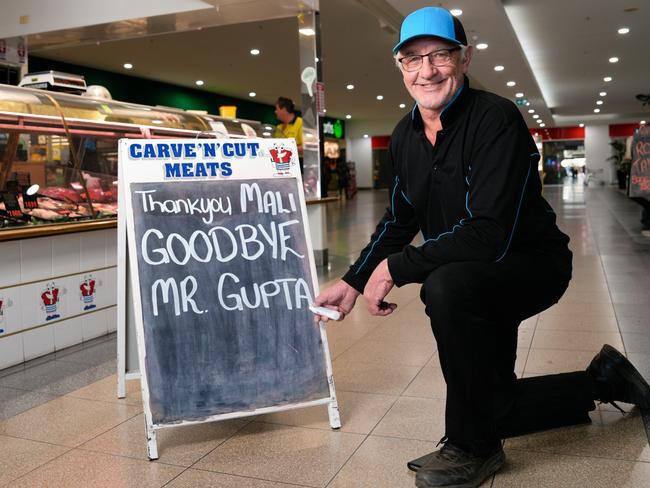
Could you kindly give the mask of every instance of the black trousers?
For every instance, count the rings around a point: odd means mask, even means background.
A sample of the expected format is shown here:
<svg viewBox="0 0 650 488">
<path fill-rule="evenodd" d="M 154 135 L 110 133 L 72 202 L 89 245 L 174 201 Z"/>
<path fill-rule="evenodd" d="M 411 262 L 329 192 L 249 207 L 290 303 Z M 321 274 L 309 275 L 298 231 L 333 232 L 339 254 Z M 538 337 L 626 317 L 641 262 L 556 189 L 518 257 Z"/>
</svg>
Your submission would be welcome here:
<svg viewBox="0 0 650 488">
<path fill-rule="evenodd" d="M 642 229 L 650 229 L 650 200 L 642 197 L 630 197 L 630 199 L 634 201 L 643 207 L 641 217 Z"/>
<path fill-rule="evenodd" d="M 561 426 L 590 422 L 588 412 L 595 409 L 595 381 L 584 371 L 519 379 L 514 374 L 518 327 L 521 321 L 546 309 L 558 301 L 568 286 L 571 274 L 571 253 L 567 250 L 560 252 L 511 252 L 501 261 L 492 263 L 462 262 L 443 265 L 430 274 L 422 286 L 421 295 L 437 342 L 440 363 L 447 386 L 446 415 L 446 436 L 459 445 L 492 446 L 500 439 Z"/>
</svg>

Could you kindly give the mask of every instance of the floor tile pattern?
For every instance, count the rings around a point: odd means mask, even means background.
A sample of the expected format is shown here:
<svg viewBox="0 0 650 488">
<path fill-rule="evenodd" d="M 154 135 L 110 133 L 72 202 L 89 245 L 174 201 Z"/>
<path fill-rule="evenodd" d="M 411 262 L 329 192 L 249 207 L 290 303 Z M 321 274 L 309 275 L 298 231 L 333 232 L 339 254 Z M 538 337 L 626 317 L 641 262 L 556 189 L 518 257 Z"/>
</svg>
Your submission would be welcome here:
<svg viewBox="0 0 650 488">
<path fill-rule="evenodd" d="M 414 486 L 414 476 L 406 467 L 406 461 L 431 451 L 444 432 L 445 383 L 438 363 L 436 345 L 419 300 L 417 286 L 410 285 L 391 292 L 398 311 L 386 318 L 370 317 L 361 302 L 344 322 L 327 325 L 343 428 L 332 432 L 324 406 L 241 419 L 159 431 L 160 460 L 150 463 L 146 457 L 142 409 L 138 381 L 129 381 L 126 399 L 118 400 L 115 395 L 115 335 L 109 335 L 0 372 L 0 487 L 193 487 L 284 488 L 289 487 L 390 488 Z M 516 369 L 518 375 L 529 376 L 583 369 L 605 341 L 623 350 L 650 380 L 650 239 L 640 236 L 640 208 L 612 187 L 590 188 L 569 184 L 545 189 L 545 195 L 556 210 L 560 227 L 570 235 L 575 264 L 572 283 L 560 303 L 521 324 Z M 485 482 L 482 487 L 647 487 L 650 476 L 650 449 L 641 412 L 625 404 L 625 416 L 606 404 L 591 413 L 592 423 L 505 440 L 507 462 L 503 470 Z M 322 287 L 342 274 L 359 253 L 386 207 L 387 192 L 360 192 L 354 200 L 328 204 L 330 265 L 318 271 Z"/>
</svg>

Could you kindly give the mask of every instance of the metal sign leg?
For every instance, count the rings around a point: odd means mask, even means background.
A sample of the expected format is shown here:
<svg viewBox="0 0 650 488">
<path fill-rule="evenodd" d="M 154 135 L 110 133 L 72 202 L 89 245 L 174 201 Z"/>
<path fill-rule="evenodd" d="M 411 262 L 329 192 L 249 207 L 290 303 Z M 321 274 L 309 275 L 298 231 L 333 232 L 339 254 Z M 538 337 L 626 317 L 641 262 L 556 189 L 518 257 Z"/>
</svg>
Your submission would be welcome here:
<svg viewBox="0 0 650 488">
<path fill-rule="evenodd" d="M 146 424 L 147 440 L 147 451 L 149 460 L 155 460 L 159 458 L 157 445 L 156 432 L 153 426 Z"/>
<path fill-rule="evenodd" d="M 332 429 L 338 429 L 341 427 L 341 423 L 338 405 L 338 402 L 334 398 L 328 405 L 328 413 L 330 425 Z"/>
</svg>

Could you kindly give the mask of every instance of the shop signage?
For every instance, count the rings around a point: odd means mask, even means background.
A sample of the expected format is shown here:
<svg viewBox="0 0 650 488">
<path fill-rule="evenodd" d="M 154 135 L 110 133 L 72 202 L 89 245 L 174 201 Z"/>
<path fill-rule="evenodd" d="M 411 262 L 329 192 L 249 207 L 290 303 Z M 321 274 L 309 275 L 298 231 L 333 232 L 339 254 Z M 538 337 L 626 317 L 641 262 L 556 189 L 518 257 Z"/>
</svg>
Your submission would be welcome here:
<svg viewBox="0 0 650 488">
<path fill-rule="evenodd" d="M 327 117 L 322 119 L 323 129 L 323 133 L 324 137 L 340 139 L 344 138 L 344 124 L 342 120 L 338 119 L 328 118 Z"/>
<path fill-rule="evenodd" d="M 135 304 L 135 320 L 150 459 L 158 458 L 155 432 L 158 428 L 239 417 L 322 404 L 329 404 L 332 427 L 340 426 L 325 330 L 313 325 L 313 315 L 309 310 L 318 289 L 295 141 L 284 139 L 248 139 L 232 147 L 224 142 L 188 140 L 120 141 L 120 186 L 125 192 L 127 242 L 130 262 L 130 282 Z M 213 163 L 230 168 L 228 174 L 199 174 L 195 169 Z M 158 157 L 164 144 L 178 149 L 163 158 Z M 180 166 L 180 177 L 169 178 L 168 167 Z M 145 158 L 144 144 L 154 145 Z"/>
</svg>

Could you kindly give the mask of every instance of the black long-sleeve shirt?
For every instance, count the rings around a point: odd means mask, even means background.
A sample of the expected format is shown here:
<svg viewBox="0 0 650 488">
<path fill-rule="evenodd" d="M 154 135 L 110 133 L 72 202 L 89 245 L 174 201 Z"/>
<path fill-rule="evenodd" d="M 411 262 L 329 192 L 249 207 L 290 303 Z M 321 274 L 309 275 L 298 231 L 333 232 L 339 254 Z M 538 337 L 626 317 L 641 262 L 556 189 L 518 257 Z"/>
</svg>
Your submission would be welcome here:
<svg viewBox="0 0 650 488">
<path fill-rule="evenodd" d="M 526 248 L 566 254 L 569 238 L 556 227 L 554 211 L 541 195 L 541 183 L 536 169 L 540 154 L 519 111 L 511 101 L 490 93 L 470 88 L 466 77 L 464 85 L 441 113 L 442 130 L 438 131 L 434 147 L 426 137 L 422 120 L 417 106 L 399 122 L 392 134 L 389 150 L 395 178 L 389 193 L 390 202 L 368 245 L 342 279 L 361 292 L 375 267 L 386 257 L 392 278 L 397 286 L 415 282 L 420 283 L 436 268 L 446 263 L 466 261 L 498 261 L 514 250 Z M 419 230 L 426 241 L 420 246 L 408 245 Z"/>
</svg>

